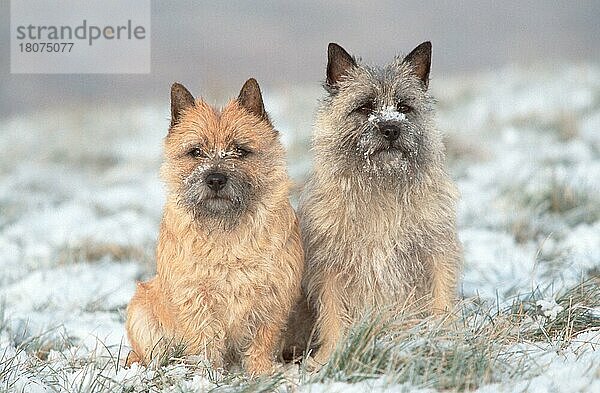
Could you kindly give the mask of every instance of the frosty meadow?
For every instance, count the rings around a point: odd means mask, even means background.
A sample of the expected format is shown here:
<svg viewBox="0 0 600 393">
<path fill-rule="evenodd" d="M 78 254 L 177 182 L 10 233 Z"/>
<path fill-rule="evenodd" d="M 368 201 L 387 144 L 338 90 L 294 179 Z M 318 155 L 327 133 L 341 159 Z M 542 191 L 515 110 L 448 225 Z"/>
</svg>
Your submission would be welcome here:
<svg viewBox="0 0 600 393">
<path fill-rule="evenodd" d="M 150 279 L 154 274 L 154 252 L 165 196 L 158 174 L 161 163 L 161 148 L 169 116 L 168 100 L 137 106 L 88 107 L 34 112 L 0 120 L 0 176 L 0 298 L 0 392 L 136 392 L 268 391 L 333 392 L 361 391 L 600 392 L 600 292 L 599 287 L 600 251 L 600 132 L 600 70 L 596 64 L 550 64 L 533 68 L 511 67 L 460 78 L 433 78 L 428 87 L 437 100 L 437 121 L 444 134 L 449 171 L 460 192 L 457 221 L 458 235 L 464 247 L 464 267 L 458 290 L 457 319 L 450 328 L 430 319 L 420 322 L 407 313 L 391 321 L 368 315 L 351 330 L 318 374 L 306 372 L 306 364 L 282 366 L 273 376 L 251 379 L 242 372 L 220 372 L 201 359 L 174 353 L 167 365 L 122 367 L 128 350 L 124 328 L 126 306 L 134 293 L 136 281 Z M 299 185 L 305 181 L 310 165 L 311 115 L 321 91 L 316 85 L 264 91 L 265 104 L 287 150 L 289 173 Z"/>
</svg>

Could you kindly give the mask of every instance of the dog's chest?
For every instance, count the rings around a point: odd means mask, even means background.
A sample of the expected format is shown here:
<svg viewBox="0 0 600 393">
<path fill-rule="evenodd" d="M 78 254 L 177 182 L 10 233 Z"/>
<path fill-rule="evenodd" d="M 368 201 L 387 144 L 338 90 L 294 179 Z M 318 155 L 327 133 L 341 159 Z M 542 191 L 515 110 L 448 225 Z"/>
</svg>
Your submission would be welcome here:
<svg viewBox="0 0 600 393">
<path fill-rule="evenodd" d="M 347 286 L 352 289 L 347 296 L 355 294 L 363 298 L 368 295 L 373 299 L 358 299 L 359 303 L 365 301 L 376 304 L 385 299 L 405 294 L 417 287 L 422 287 L 427 279 L 428 266 L 422 251 L 426 246 L 424 226 L 427 225 L 405 206 L 400 206 L 396 203 L 380 199 L 380 203 L 339 206 L 336 212 L 320 216 L 321 220 L 314 229 L 312 246 L 308 253 L 316 263 L 328 265 L 330 269 L 345 273 L 349 280 Z"/>
<path fill-rule="evenodd" d="M 221 320 L 228 326 L 236 321 L 245 319 L 255 303 L 269 293 L 270 285 L 267 261 L 245 261 L 234 259 L 230 260 L 223 260 L 219 263 L 213 264 L 204 264 L 198 263 L 180 278 L 178 286 L 183 296 L 180 300 L 182 312 L 194 312 L 199 309 L 206 309 L 213 317 Z"/>
<path fill-rule="evenodd" d="M 327 238 L 341 240 L 335 244 L 331 244 L 333 253 L 340 253 L 340 259 L 346 263 L 369 264 L 378 265 L 392 263 L 411 249 L 416 232 L 414 224 L 410 218 L 400 213 L 400 209 L 395 209 L 378 206 L 364 206 L 358 207 L 349 206 L 342 212 L 331 216 L 333 221 L 328 226 L 335 234 L 325 234 Z"/>
</svg>

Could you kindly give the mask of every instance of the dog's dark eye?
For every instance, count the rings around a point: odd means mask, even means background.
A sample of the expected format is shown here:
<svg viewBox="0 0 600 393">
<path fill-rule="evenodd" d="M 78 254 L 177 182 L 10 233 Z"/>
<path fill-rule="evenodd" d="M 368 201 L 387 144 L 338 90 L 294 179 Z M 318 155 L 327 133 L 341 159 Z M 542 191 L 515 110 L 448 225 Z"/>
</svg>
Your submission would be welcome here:
<svg viewBox="0 0 600 393">
<path fill-rule="evenodd" d="M 192 148 L 188 153 L 188 155 L 192 156 L 194 158 L 201 158 L 206 156 L 203 151 L 199 148 Z"/>
<path fill-rule="evenodd" d="M 413 111 L 413 109 L 411 106 L 404 104 L 400 103 L 399 105 L 398 103 L 397 110 L 400 112 L 406 114 Z"/>
<path fill-rule="evenodd" d="M 236 147 L 234 151 L 236 156 L 239 158 L 243 158 L 251 154 L 251 151 L 245 148 L 241 147 Z"/>
<path fill-rule="evenodd" d="M 368 102 L 366 103 L 365 103 L 355 109 L 354 112 L 359 113 L 366 116 L 367 115 L 368 115 L 374 111 L 374 106 L 373 102 Z"/>
</svg>

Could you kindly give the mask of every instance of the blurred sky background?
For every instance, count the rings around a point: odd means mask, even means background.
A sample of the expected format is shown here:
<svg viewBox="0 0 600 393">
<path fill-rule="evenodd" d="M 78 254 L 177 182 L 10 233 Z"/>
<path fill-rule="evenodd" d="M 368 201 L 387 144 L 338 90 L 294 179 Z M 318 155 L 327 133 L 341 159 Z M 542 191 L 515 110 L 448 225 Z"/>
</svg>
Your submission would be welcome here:
<svg viewBox="0 0 600 393">
<path fill-rule="evenodd" d="M 498 69 L 508 64 L 515 65 L 592 62 L 600 61 L 600 1 L 450 1 L 428 2 L 415 0 L 403 1 L 253 1 L 236 2 L 220 1 L 152 1 L 152 73 L 145 75 L 11 75 L 9 53 L 9 0 L 0 0 L 1 30 L 0 55 L 0 116 L 5 117 L 57 105 L 71 106 L 83 102 L 95 105 L 168 101 L 169 83 L 180 80 L 195 93 L 217 100 L 233 96 L 248 77 L 256 77 L 265 89 L 285 89 L 299 84 L 316 85 L 323 80 L 327 42 L 338 42 L 353 54 L 360 54 L 367 62 L 380 63 L 390 60 L 396 53 L 409 51 L 420 42 L 430 40 L 434 43 L 432 79 Z"/>
</svg>

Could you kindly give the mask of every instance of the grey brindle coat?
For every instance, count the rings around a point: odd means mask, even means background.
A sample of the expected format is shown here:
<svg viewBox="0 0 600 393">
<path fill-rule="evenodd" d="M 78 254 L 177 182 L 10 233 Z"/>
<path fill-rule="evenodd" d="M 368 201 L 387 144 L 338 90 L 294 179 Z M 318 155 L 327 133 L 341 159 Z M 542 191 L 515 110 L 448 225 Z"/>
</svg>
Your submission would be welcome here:
<svg viewBox="0 0 600 393">
<path fill-rule="evenodd" d="M 428 92 L 431 44 L 425 41 L 404 58 L 399 57 L 384 67 L 372 67 L 359 63 L 337 44 L 329 44 L 326 89 L 328 93 L 317 112 L 313 145 L 315 158 L 314 167 L 301 197 L 299 212 L 306 257 L 305 277 L 303 283 L 309 306 L 316 318 L 316 339 L 320 348 L 314 358 L 324 364 L 352 322 L 364 316 L 367 311 L 391 307 L 400 308 L 417 300 L 426 300 L 432 312 L 447 312 L 453 307 L 461 258 L 461 250 L 455 227 L 457 190 L 446 172 L 444 148 L 441 135 L 434 125 L 433 99 Z"/>
</svg>

